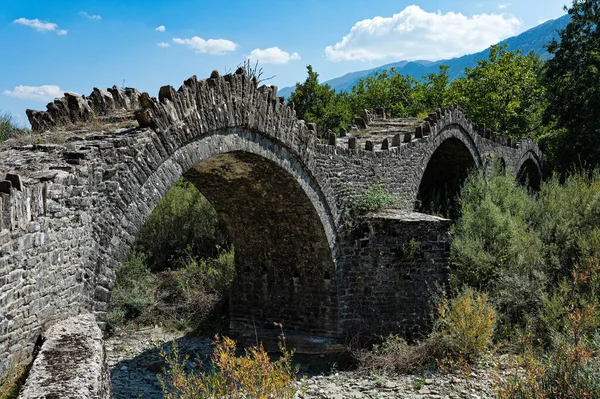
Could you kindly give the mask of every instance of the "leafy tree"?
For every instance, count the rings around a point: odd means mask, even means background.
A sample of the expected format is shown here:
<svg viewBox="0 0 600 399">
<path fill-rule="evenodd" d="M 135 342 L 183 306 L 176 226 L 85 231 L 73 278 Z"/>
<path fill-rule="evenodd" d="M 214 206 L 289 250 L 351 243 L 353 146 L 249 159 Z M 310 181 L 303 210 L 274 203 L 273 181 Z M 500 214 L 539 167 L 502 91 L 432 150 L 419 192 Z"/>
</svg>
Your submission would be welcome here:
<svg viewBox="0 0 600 399">
<path fill-rule="evenodd" d="M 346 129 L 351 122 L 353 116 L 348 96 L 346 93 L 337 93 L 327 84 L 319 85 L 318 73 L 313 71 L 312 65 L 307 65 L 308 76 L 304 83 L 297 83 L 295 91 L 290 96 L 290 102 L 294 103 L 296 113 L 299 118 L 311 123 L 316 123 L 319 131 L 324 132 L 331 130 L 338 132 Z"/>
<path fill-rule="evenodd" d="M 449 74 L 449 66 L 445 65 L 440 65 L 438 73 L 431 73 L 423 77 L 423 81 L 419 83 L 415 86 L 413 95 L 414 99 L 414 115 L 424 116 L 428 113 L 447 105 L 448 98 Z"/>
<path fill-rule="evenodd" d="M 335 92 L 328 84 L 320 85 L 318 72 L 314 72 L 312 66 L 307 65 L 308 76 L 304 83 L 296 83 L 295 91 L 290 96 L 290 102 L 294 103 L 296 113 L 299 118 L 311 123 L 318 123 L 323 116 L 326 106 L 335 98 Z"/>
<path fill-rule="evenodd" d="M 600 3 L 596 0 L 574 0 L 573 5 L 567 10 L 571 18 L 565 29 L 559 32 L 560 41 L 553 40 L 548 47 L 548 52 L 554 56 L 548 61 L 545 70 L 545 83 L 547 87 L 548 106 L 545 115 L 545 120 L 554 122 L 561 130 L 548 137 L 547 142 L 555 165 L 560 171 L 564 171 L 574 163 L 591 168 L 600 163 L 600 94 L 600 32 L 597 25 L 600 20 Z"/>
<path fill-rule="evenodd" d="M 401 75 L 398 71 L 393 68 L 389 71 L 384 69 L 382 72 L 375 72 L 373 76 L 369 76 L 365 78 L 361 78 L 358 82 L 352 89 L 352 111 L 357 114 L 364 109 L 384 108 L 389 116 L 394 117 L 403 117 L 410 116 L 413 107 L 413 89 L 417 82 L 413 77 Z"/>
<path fill-rule="evenodd" d="M 493 131 L 506 132 L 509 136 L 517 138 L 528 136 L 536 137 L 541 134 L 544 91 L 540 76 L 543 63 L 539 57 L 533 53 L 523 56 L 520 51 L 508 51 L 505 46 L 491 46 L 489 60 L 480 60 L 474 68 L 466 68 L 466 77 L 455 80 L 450 86 L 449 93 L 449 102 L 457 104 L 466 111 L 475 122 L 484 124 Z"/>
<path fill-rule="evenodd" d="M 346 131 L 353 120 L 353 115 L 349 93 L 342 92 L 340 93 L 336 93 L 334 97 L 326 106 L 321 119 L 317 122 L 321 130 L 326 131 L 331 130 L 337 133 L 344 131 Z"/>
</svg>

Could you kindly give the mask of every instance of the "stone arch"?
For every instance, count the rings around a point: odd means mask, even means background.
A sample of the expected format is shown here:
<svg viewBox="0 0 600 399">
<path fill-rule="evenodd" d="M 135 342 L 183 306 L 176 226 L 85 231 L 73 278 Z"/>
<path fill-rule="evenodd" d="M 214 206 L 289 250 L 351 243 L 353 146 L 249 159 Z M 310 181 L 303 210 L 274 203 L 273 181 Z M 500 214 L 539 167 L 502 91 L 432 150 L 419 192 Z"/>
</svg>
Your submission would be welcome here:
<svg viewBox="0 0 600 399">
<path fill-rule="evenodd" d="M 530 150 L 523 155 L 519 161 L 520 166 L 515 171 L 517 179 L 521 184 L 526 185 L 532 190 L 537 191 L 540 189 L 542 178 L 542 169 L 539 157 L 534 151 Z"/>
<path fill-rule="evenodd" d="M 118 269 L 134 240 L 137 232 L 153 209 L 180 176 L 185 175 L 209 200 L 225 221 L 236 249 L 236 271 L 232 288 L 230 326 L 236 332 L 251 331 L 280 333 L 273 322 L 283 323 L 289 333 L 306 333 L 323 337 L 334 337 L 338 330 L 336 270 L 337 245 L 333 219 L 319 184 L 301 161 L 284 146 L 259 133 L 243 129 L 223 129 L 201 136 L 180 147 L 152 171 L 147 179 L 132 184 L 123 178 L 120 185 L 121 190 L 134 191 L 130 201 L 121 212 L 117 201 L 104 217 L 122 216 L 115 224 L 98 223 L 106 246 L 99 261 L 99 272 L 94 306 L 101 320 Z M 129 170 L 137 170 L 143 166 L 130 165 Z"/>
<path fill-rule="evenodd" d="M 471 168 L 482 166 L 482 160 L 473 137 L 460 125 L 449 125 L 433 139 L 433 143 L 423 160 L 423 172 L 420 178 L 417 194 L 416 209 L 428 213 L 441 213 L 448 216 L 452 211 L 455 199 Z"/>
</svg>

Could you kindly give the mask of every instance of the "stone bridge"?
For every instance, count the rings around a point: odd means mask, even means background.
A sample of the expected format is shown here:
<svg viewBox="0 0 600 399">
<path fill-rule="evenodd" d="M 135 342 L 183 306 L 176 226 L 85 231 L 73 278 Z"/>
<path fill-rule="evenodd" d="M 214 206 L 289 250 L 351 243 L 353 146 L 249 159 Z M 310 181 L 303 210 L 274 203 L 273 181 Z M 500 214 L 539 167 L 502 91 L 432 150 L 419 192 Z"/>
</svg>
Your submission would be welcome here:
<svg viewBox="0 0 600 399">
<path fill-rule="evenodd" d="M 485 166 L 496 160 L 533 186 L 540 185 L 542 163 L 540 151 L 530 140 L 514 141 L 476 126 L 456 107 L 439 110 L 423 120 L 376 121 L 366 112 L 367 129 L 343 138 L 318 139 L 314 126 L 297 119 L 293 106 L 276 96 L 277 87 L 260 86 L 241 69 L 224 77 L 215 72 L 206 81 L 191 77 L 177 90 L 165 85 L 156 99 L 132 89 L 95 90 L 89 97 L 70 94 L 49 104 L 45 112 L 27 110 L 34 132 L 31 143 L 4 143 L 0 155 L 0 377 L 16 362 L 29 360 L 40 336 L 57 342 L 43 345 L 37 363 L 58 359 L 50 351 L 74 341 L 96 353 L 114 281 L 137 233 L 159 201 L 182 175 L 194 183 L 213 205 L 225 223 L 235 248 L 235 272 L 230 301 L 230 326 L 233 333 L 255 335 L 266 340 L 280 332 L 274 323 L 282 323 L 292 344 L 305 352 L 330 350 L 355 337 L 396 331 L 410 336 L 428 325 L 430 292 L 448 282 L 448 219 L 415 212 L 416 207 L 425 210 L 436 195 L 454 196 L 470 168 Z M 351 211 L 364 192 L 377 185 L 398 198 L 396 209 L 359 216 Z M 27 383 L 31 391 L 66 379 L 34 375 L 39 381 Z M 104 382 L 96 376 L 90 392 L 106 391 Z M 61 397 L 72 397 L 65 387 Z M 63 331 L 58 339 L 51 331 Z M 73 328 L 69 340 L 63 336 Z"/>
</svg>

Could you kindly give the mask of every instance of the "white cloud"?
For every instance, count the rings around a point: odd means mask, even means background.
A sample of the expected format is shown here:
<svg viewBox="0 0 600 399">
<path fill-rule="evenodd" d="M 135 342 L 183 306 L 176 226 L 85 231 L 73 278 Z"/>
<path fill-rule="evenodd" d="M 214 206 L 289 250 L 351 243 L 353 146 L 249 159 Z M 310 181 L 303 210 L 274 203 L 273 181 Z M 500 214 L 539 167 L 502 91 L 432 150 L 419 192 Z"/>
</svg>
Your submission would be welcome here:
<svg viewBox="0 0 600 399">
<path fill-rule="evenodd" d="M 88 13 L 84 11 L 82 11 L 78 14 L 89 19 L 97 20 L 101 20 L 103 18 L 99 15 L 93 15 Z"/>
<path fill-rule="evenodd" d="M 515 34 L 521 22 L 515 17 L 503 14 L 483 14 L 467 17 L 459 13 L 429 13 L 417 6 L 413 5 L 407 7 L 401 12 L 390 17 L 377 17 L 357 22 L 343 39 L 334 45 L 326 47 L 325 52 L 328 59 L 332 61 L 346 61 L 350 60 L 371 61 L 392 58 L 396 60 L 415 60 L 419 59 L 436 60 L 454 57 L 483 50 L 487 47 Z"/>
<path fill-rule="evenodd" d="M 157 46 L 161 47 L 162 48 L 166 48 L 170 47 L 170 44 L 166 42 L 160 42 L 156 44 L 158 45 Z"/>
<path fill-rule="evenodd" d="M 18 24 L 31 27 L 35 29 L 40 32 L 55 32 L 59 35 L 66 35 L 67 31 L 62 29 L 58 29 L 58 25 L 56 23 L 46 22 L 41 21 L 38 19 L 33 19 L 19 18 L 12 22 Z"/>
<path fill-rule="evenodd" d="M 296 52 L 291 54 L 276 47 L 270 47 L 272 48 L 263 49 L 257 48 L 253 50 L 248 57 L 251 60 L 256 60 L 264 64 L 286 64 L 293 60 L 298 60 L 302 57 Z"/>
<path fill-rule="evenodd" d="M 199 37 L 195 36 L 189 39 L 173 38 L 173 42 L 179 44 L 184 45 L 195 50 L 198 53 L 204 53 L 220 55 L 230 52 L 235 51 L 238 45 L 231 41 L 223 39 L 211 39 L 205 40 Z"/>
<path fill-rule="evenodd" d="M 155 29 L 155 30 L 159 32 L 164 32 L 166 31 L 166 27 L 163 25 L 160 26 Z"/>
<path fill-rule="evenodd" d="M 499 3 L 498 5 L 498 9 L 506 9 L 511 6 L 511 3 Z"/>
<path fill-rule="evenodd" d="M 63 96 L 63 91 L 59 86 L 55 85 L 29 86 L 19 85 L 14 88 L 14 90 L 5 90 L 2 94 L 12 97 L 23 100 L 46 101 L 50 101 L 55 98 Z"/>
</svg>

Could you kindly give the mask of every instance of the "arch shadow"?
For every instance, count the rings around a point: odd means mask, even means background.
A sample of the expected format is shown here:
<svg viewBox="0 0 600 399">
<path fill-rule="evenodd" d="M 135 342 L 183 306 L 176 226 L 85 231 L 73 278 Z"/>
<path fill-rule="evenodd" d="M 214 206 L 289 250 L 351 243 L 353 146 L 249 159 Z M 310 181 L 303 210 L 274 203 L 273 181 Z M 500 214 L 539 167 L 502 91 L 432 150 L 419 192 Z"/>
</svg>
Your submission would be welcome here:
<svg viewBox="0 0 600 399">
<path fill-rule="evenodd" d="M 416 210 L 424 213 L 437 214 L 453 218 L 457 213 L 457 199 L 461 188 L 471 169 L 479 166 L 479 160 L 463 141 L 455 136 L 449 136 L 442 141 L 433 152 L 430 157 L 420 182 L 417 195 Z"/>
</svg>

